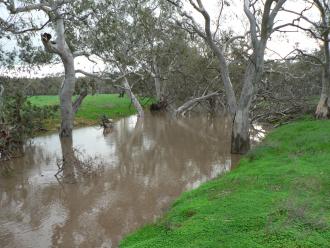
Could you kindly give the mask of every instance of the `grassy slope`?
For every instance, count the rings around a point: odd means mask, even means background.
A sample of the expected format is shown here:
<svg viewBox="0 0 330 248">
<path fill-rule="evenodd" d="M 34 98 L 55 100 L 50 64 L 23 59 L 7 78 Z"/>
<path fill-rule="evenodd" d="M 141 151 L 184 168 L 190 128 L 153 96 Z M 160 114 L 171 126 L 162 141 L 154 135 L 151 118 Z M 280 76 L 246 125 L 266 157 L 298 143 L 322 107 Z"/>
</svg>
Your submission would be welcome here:
<svg viewBox="0 0 330 248">
<path fill-rule="evenodd" d="M 119 98 L 117 94 L 96 94 L 98 95 L 88 96 L 84 99 L 83 103 L 77 113 L 75 119 L 76 125 L 86 125 L 95 124 L 99 119 L 102 114 L 105 114 L 111 118 L 116 118 L 128 116 L 132 114 L 136 113 L 134 106 L 130 106 L 130 100 L 126 96 L 123 98 Z M 59 104 L 58 96 L 34 96 L 29 98 L 32 104 L 34 104 L 38 106 Z M 48 122 L 47 127 L 52 129 L 52 126 L 56 125 L 58 126 L 60 122 L 59 119 L 59 115 L 58 113 L 54 120 Z"/>
<path fill-rule="evenodd" d="M 243 159 L 237 169 L 217 179 L 204 184 L 200 188 L 183 194 L 181 198 L 176 201 L 170 211 L 160 220 L 155 224 L 146 226 L 123 240 L 120 247 L 142 248 L 172 247 L 170 248 L 197 247 L 206 248 L 223 247 L 330 247 L 330 121 L 312 121 L 306 120 L 281 127 L 270 133 L 264 142 Z"/>
</svg>

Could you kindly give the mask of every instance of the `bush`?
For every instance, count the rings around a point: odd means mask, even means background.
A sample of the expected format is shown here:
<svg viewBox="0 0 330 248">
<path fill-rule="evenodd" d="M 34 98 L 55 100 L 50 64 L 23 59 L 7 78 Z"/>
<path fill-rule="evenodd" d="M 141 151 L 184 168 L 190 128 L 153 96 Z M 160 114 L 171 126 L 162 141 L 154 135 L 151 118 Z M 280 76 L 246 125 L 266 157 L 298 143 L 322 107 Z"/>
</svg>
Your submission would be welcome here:
<svg viewBox="0 0 330 248">
<path fill-rule="evenodd" d="M 23 145 L 26 140 L 27 139 L 34 136 L 37 132 L 43 129 L 44 120 L 53 116 L 58 108 L 58 106 L 49 106 L 39 107 L 35 106 L 30 103 L 22 90 L 15 90 L 14 93 L 5 94 L 2 100 L 1 114 L 0 119 L 0 160 L 9 159 L 15 156 L 21 155 L 23 152 Z"/>
</svg>

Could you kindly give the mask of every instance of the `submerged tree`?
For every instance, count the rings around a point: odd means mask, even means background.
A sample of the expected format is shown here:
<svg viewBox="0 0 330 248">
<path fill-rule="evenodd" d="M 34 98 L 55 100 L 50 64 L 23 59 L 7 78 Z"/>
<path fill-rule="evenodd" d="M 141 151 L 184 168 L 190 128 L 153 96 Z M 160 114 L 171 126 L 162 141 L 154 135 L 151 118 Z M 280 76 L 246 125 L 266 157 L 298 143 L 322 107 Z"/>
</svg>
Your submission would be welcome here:
<svg viewBox="0 0 330 248">
<path fill-rule="evenodd" d="M 2 24 L 6 26 L 8 31 L 14 34 L 18 35 L 23 33 L 40 31 L 49 26 L 55 29 L 56 36 L 53 40 L 51 34 L 45 33 L 41 35 L 41 39 L 46 51 L 58 55 L 63 63 L 65 73 L 63 82 L 59 92 L 60 102 L 61 122 L 60 137 L 71 137 L 74 120 L 74 115 L 83 99 L 78 98 L 78 102 L 72 103 L 72 97 L 74 92 L 76 79 L 75 72 L 74 58 L 85 54 L 87 51 L 77 51 L 83 46 L 77 41 L 75 29 L 79 29 L 79 23 L 80 25 L 89 17 L 91 13 L 90 9 L 92 5 L 92 1 L 76 1 L 50 0 L 33 2 L 29 1 L 9 1 L 1 0 L 0 4 L 3 4 L 6 8 L 10 17 L 8 21 L 4 22 L 1 19 Z M 38 25 L 38 19 L 46 20 L 42 24 Z M 33 16 L 27 17 L 23 14 L 29 14 Z M 19 18 L 19 21 L 15 20 L 15 17 Z"/>
<path fill-rule="evenodd" d="M 255 86 L 261 79 L 263 73 L 264 57 L 267 42 L 273 32 L 281 27 L 274 27 L 275 18 L 286 1 L 282 0 L 277 1 L 273 0 L 267 0 L 262 4 L 256 1 L 244 0 L 244 11 L 248 19 L 250 27 L 248 32 L 250 40 L 250 45 L 251 51 L 246 63 L 246 67 L 243 79 L 241 92 L 239 98 L 237 98 L 231 79 L 226 58 L 226 48 L 230 42 L 240 38 L 245 38 L 242 36 L 232 37 L 228 40 L 221 39 L 217 41 L 215 33 L 212 32 L 212 21 L 210 16 L 203 4 L 202 0 L 189 0 L 190 5 L 199 13 L 203 16 L 205 25 L 202 29 L 194 18 L 183 10 L 182 1 L 175 1 L 167 0 L 172 4 L 177 6 L 184 21 L 183 25 L 187 25 L 192 28 L 200 37 L 202 37 L 212 50 L 219 61 L 219 69 L 226 94 L 229 111 L 233 119 L 232 144 L 232 153 L 246 153 L 250 147 L 250 134 L 249 136 L 250 122 L 249 117 L 251 104 L 256 91 Z M 223 1 L 219 16 L 220 16 L 224 6 L 229 3 Z"/>
</svg>

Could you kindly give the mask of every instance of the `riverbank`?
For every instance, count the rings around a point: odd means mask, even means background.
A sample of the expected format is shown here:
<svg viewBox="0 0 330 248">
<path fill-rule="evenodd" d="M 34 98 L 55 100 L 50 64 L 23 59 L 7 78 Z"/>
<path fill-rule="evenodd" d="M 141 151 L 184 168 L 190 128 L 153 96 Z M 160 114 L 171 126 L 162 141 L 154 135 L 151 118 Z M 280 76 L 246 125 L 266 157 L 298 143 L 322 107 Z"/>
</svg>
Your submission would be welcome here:
<svg viewBox="0 0 330 248">
<path fill-rule="evenodd" d="M 238 168 L 223 176 L 204 184 L 197 189 L 183 194 L 173 205 L 167 214 L 154 224 L 146 226 L 125 238 L 121 243 L 120 247 L 148 248 L 167 247 L 173 248 L 180 247 L 212 248 L 221 247 L 330 247 L 330 121 L 303 120 L 274 129 L 262 143 L 241 160 Z"/>
<path fill-rule="evenodd" d="M 115 119 L 129 116 L 136 113 L 133 104 L 132 106 L 130 100 L 127 96 L 121 97 L 123 98 L 118 97 L 118 94 L 97 94 L 93 95 L 90 95 L 85 98 L 77 113 L 75 117 L 75 127 L 88 126 L 95 125 L 99 123 L 100 117 L 104 114 L 110 118 Z M 59 105 L 59 100 L 58 96 L 34 96 L 29 98 L 29 101 L 34 105 L 38 106 L 53 105 Z M 60 118 L 59 111 L 55 114 L 54 118 L 46 121 L 45 126 L 48 131 L 52 131 L 57 130 L 60 126 Z M 142 105 L 147 105 L 153 103 L 148 98 L 140 100 Z"/>
</svg>

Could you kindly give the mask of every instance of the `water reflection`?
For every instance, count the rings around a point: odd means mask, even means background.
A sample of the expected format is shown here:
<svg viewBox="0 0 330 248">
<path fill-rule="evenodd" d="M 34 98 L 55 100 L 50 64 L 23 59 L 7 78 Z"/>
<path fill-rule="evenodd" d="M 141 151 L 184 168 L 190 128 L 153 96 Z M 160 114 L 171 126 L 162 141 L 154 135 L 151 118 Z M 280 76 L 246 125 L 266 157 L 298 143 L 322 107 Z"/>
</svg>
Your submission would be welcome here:
<svg viewBox="0 0 330 248">
<path fill-rule="evenodd" d="M 27 152 L 25 157 L 10 162 L 17 172 L 13 178 L 0 178 L 0 247 L 116 247 L 121 237 L 146 223 L 151 222 L 162 214 L 182 191 L 191 189 L 231 168 L 233 159 L 230 154 L 230 123 L 225 119 L 194 118 L 183 120 L 175 120 L 162 116 L 147 116 L 143 123 L 134 116 L 117 121 L 112 132 L 104 135 L 100 129 L 94 127 L 75 129 L 73 140 L 60 140 L 56 134 L 40 137 L 34 140 L 34 145 L 26 148 Z M 103 170 L 86 177 L 85 167 L 79 167 L 74 161 L 80 160 L 75 149 L 79 150 L 85 157 L 92 156 L 103 163 Z M 58 170 L 58 162 L 57 158 L 61 158 L 61 149 L 63 153 L 63 169 L 59 182 L 54 176 Z"/>
</svg>

